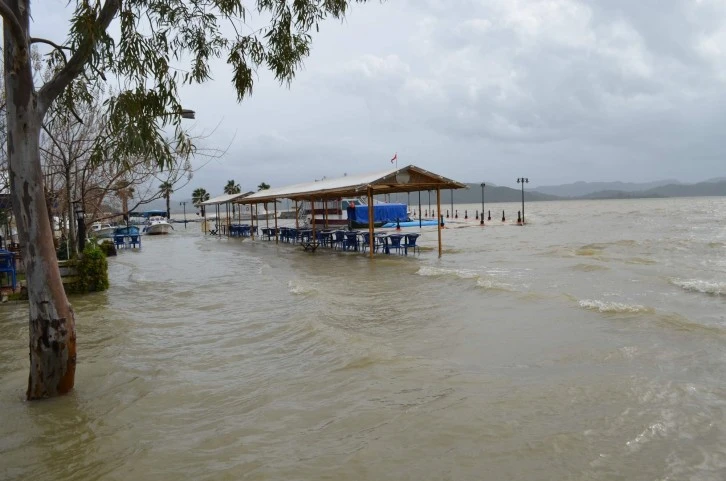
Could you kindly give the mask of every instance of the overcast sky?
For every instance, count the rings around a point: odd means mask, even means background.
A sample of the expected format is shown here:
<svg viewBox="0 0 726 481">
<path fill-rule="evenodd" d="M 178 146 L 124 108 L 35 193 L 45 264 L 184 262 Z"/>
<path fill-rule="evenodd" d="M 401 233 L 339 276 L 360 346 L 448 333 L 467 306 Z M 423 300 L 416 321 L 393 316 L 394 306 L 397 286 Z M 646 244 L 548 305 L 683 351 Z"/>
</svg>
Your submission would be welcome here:
<svg viewBox="0 0 726 481">
<path fill-rule="evenodd" d="M 352 7 L 344 23 L 328 21 L 314 37 L 311 55 L 289 89 L 280 86 L 268 75 L 261 73 L 251 98 L 238 105 L 230 80 L 231 72 L 222 61 L 214 62 L 212 83 L 183 90 L 183 106 L 196 110 L 195 133 L 213 132 L 203 143 L 229 151 L 197 172 L 189 185 L 179 195 L 189 194 L 193 188 L 204 187 L 212 196 L 220 194 L 226 181 L 233 178 L 245 190 L 254 190 L 263 181 L 274 186 L 391 168 L 390 158 L 397 152 L 400 165 L 413 164 L 464 182 L 487 182 L 516 187 L 516 177 L 529 176 L 531 186 L 600 180 L 646 181 L 669 178 L 692 182 L 726 175 L 723 153 L 726 122 L 726 2 L 719 0 L 391 0 Z M 53 24 L 38 24 L 51 35 Z M 34 10 L 36 23 L 42 5 Z"/>
</svg>

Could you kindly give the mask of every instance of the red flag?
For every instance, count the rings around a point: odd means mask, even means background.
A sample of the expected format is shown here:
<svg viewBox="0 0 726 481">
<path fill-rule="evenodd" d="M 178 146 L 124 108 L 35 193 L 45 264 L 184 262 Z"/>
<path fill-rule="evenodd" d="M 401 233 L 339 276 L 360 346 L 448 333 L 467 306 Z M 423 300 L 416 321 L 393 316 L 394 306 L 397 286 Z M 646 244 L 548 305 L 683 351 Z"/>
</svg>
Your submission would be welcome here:
<svg viewBox="0 0 726 481">
<path fill-rule="evenodd" d="M 395 153 L 393 157 L 391 159 L 391 163 L 394 163 L 397 159 L 397 153 Z"/>
</svg>

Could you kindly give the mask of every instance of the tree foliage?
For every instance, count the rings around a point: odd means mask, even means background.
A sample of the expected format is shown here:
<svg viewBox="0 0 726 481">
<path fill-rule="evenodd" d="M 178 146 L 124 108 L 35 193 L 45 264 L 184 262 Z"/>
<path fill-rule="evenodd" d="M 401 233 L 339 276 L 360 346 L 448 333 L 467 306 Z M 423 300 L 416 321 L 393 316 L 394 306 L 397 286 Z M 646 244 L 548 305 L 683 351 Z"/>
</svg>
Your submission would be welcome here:
<svg viewBox="0 0 726 481">
<path fill-rule="evenodd" d="M 252 0 L 248 3 L 237 0 L 76 0 L 68 32 L 61 40 L 32 37 L 30 12 L 45 16 L 42 2 L 37 10 L 31 9 L 32 0 L 0 0 L 0 14 L 4 23 L 4 63 L 9 172 L 13 209 L 24 260 L 29 301 L 30 365 L 27 399 L 36 399 L 63 394 L 73 389 L 76 363 L 75 316 L 64 293 L 55 255 L 41 166 L 39 142 L 42 123 L 52 106 L 75 113 L 79 107 L 92 101 L 91 79 L 115 79 L 119 90 L 104 101 L 104 122 L 90 152 L 91 163 L 117 165 L 124 171 L 133 158 L 169 170 L 176 158 L 187 158 L 196 151 L 192 141 L 181 126 L 182 108 L 178 89 L 184 85 L 204 82 L 211 78 L 210 61 L 223 57 L 230 67 L 238 101 L 251 94 L 257 69 L 268 69 L 281 84 L 289 83 L 310 51 L 311 34 L 325 18 L 342 18 L 350 3 L 364 0 Z M 49 74 L 37 84 L 30 46 L 42 44 Z M 108 30 L 115 19 L 114 32 Z"/>
<path fill-rule="evenodd" d="M 228 181 L 223 190 L 225 194 L 231 195 L 232 194 L 237 194 L 241 192 L 241 188 L 239 184 L 236 184 L 234 180 L 228 180 Z"/>
<path fill-rule="evenodd" d="M 239 0 L 139 0 L 135 2 L 79 0 L 76 4 L 67 41 L 61 45 L 42 39 L 31 39 L 35 43 L 50 45 L 49 67 L 57 74 L 41 88 L 41 93 L 58 93 L 58 103 L 75 110 L 78 101 L 89 101 L 88 78 L 120 78 L 122 89 L 106 101 L 109 116 L 103 140 L 94 146 L 94 159 L 99 162 L 108 159 L 111 152 L 118 158 L 143 155 L 161 166 L 168 166 L 175 155 L 186 155 L 195 149 L 180 125 L 179 87 L 185 84 L 201 83 L 211 79 L 210 60 L 222 57 L 232 69 L 232 81 L 240 101 L 252 93 L 257 71 L 262 68 L 269 70 L 280 83 L 288 85 L 310 51 L 311 35 L 327 17 L 342 18 L 352 2 L 361 3 L 366 0 L 261 0 L 248 4 Z M 174 129 L 174 142 L 169 143 L 162 132 L 167 125 Z M 119 35 L 114 35 L 107 29 L 112 19 L 118 19 Z M 70 88 L 62 89 L 63 84 L 69 81 Z"/>
</svg>

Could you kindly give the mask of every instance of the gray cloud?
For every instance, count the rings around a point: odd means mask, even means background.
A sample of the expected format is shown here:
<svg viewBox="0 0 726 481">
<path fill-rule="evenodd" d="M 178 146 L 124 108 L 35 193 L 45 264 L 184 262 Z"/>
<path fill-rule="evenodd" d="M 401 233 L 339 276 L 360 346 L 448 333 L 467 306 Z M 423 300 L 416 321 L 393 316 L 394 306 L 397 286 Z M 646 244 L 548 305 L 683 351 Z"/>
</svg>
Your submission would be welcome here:
<svg viewBox="0 0 726 481">
<path fill-rule="evenodd" d="M 519 176 L 528 175 L 535 185 L 584 180 L 645 181 L 669 176 L 694 181 L 724 174 L 721 138 L 726 119 L 726 6 L 718 0 L 590 0 L 404 0 L 355 6 L 344 23 L 327 22 L 315 38 L 311 56 L 288 91 L 262 72 L 252 98 L 238 105 L 223 61 L 214 64 L 215 83 L 184 89 L 184 102 L 197 110 L 199 128 L 209 130 L 221 124 L 205 142 L 222 146 L 232 143 L 226 155 L 198 172 L 189 189 L 200 185 L 216 195 L 229 177 L 252 189 L 261 181 L 277 185 L 390 167 L 389 158 L 396 151 L 401 164 L 413 163 L 463 181 L 485 180 L 509 186 Z"/>
</svg>

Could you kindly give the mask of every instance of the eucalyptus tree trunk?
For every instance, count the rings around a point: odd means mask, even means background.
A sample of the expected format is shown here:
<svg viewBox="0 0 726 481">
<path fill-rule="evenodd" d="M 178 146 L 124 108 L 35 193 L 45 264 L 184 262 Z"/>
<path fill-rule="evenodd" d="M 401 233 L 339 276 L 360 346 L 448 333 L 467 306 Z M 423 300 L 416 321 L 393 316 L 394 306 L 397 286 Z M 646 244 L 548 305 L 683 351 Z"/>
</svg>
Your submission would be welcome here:
<svg viewBox="0 0 726 481">
<path fill-rule="evenodd" d="M 73 389 L 76 361 L 76 339 L 74 314 L 64 292 L 56 257 L 50 221 L 46 207 L 43 177 L 40 160 L 39 139 L 44 106 L 40 104 L 34 88 L 28 46 L 16 42 L 17 29 L 21 28 L 27 39 L 30 12 L 28 0 L 4 0 L 7 8 L 12 10 L 19 23 L 11 26 L 4 21 L 4 64 L 7 110 L 7 142 L 12 202 L 26 275 L 29 304 L 29 330 L 30 370 L 27 394 L 27 399 L 38 399 L 65 393 Z"/>
</svg>

